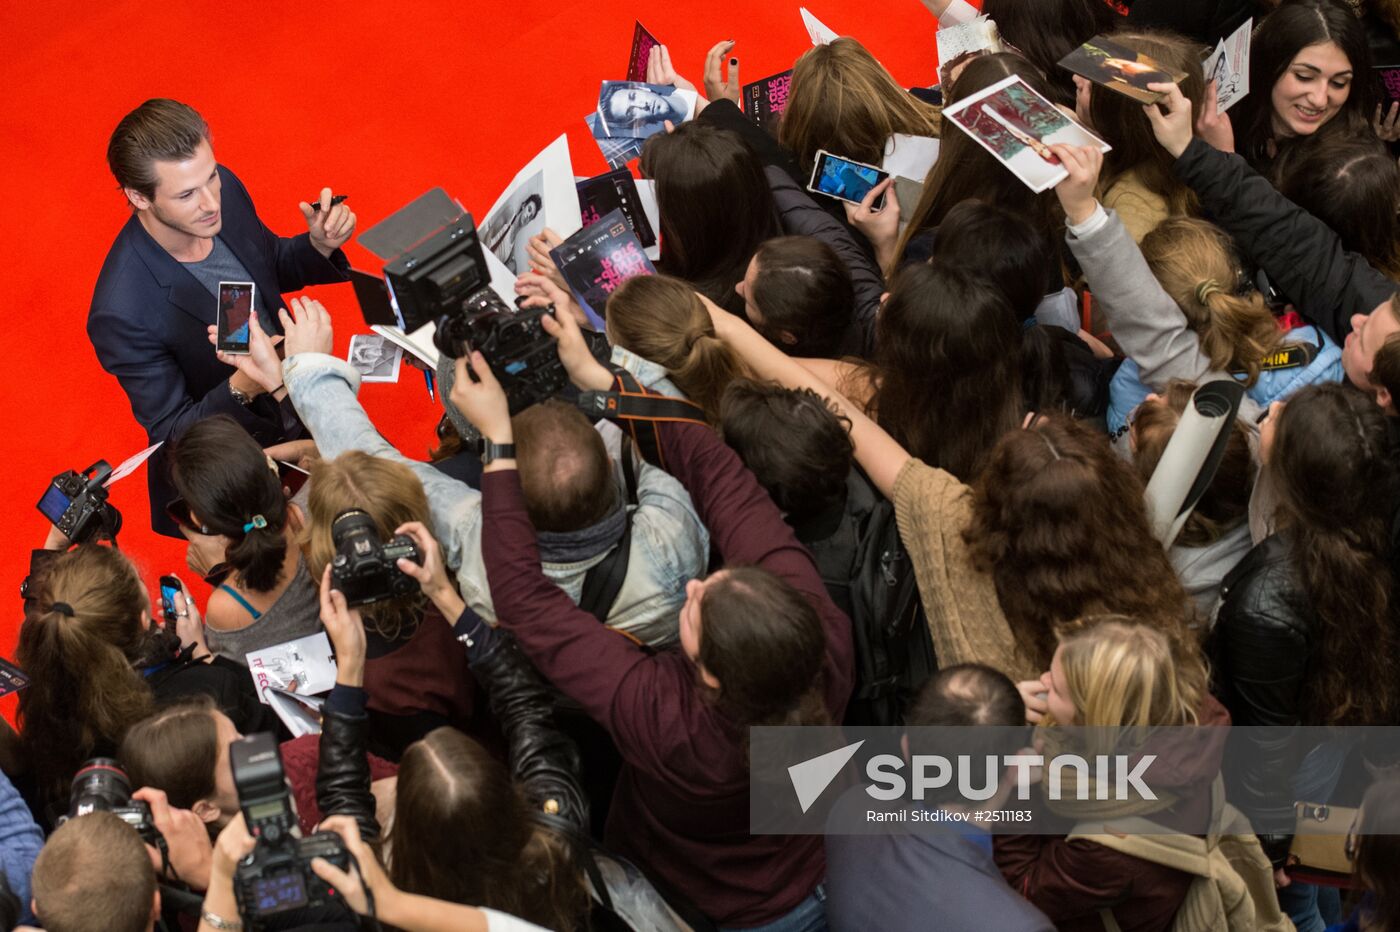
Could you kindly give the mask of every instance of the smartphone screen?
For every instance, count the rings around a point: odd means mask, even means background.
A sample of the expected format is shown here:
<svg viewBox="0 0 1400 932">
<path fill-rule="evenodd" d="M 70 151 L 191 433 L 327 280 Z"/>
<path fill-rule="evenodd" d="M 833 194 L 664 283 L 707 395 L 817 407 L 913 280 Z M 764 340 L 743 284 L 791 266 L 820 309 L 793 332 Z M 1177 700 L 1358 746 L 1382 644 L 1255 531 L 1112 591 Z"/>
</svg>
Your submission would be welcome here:
<svg viewBox="0 0 1400 932">
<path fill-rule="evenodd" d="M 819 150 L 809 189 L 835 198 L 859 204 L 871 189 L 888 177 L 888 173 L 878 168 L 842 158 Z M 883 207 L 884 199 L 883 194 L 873 205 L 877 210 Z"/>
<path fill-rule="evenodd" d="M 217 330 L 218 334 L 218 349 L 228 353 L 245 354 L 249 351 L 249 330 L 255 287 L 253 282 L 219 282 Z"/>
<path fill-rule="evenodd" d="M 57 525 L 71 503 L 70 498 L 54 485 L 50 485 L 41 498 L 38 508 L 50 523 Z"/>
<path fill-rule="evenodd" d="M 162 575 L 160 579 L 162 610 L 165 620 L 172 625 L 176 623 L 177 613 L 174 597 L 182 591 L 180 580 L 174 575 Z"/>
<path fill-rule="evenodd" d="M 277 461 L 279 480 L 289 496 L 295 496 L 309 478 L 309 472 L 293 464 L 281 461 Z"/>
</svg>

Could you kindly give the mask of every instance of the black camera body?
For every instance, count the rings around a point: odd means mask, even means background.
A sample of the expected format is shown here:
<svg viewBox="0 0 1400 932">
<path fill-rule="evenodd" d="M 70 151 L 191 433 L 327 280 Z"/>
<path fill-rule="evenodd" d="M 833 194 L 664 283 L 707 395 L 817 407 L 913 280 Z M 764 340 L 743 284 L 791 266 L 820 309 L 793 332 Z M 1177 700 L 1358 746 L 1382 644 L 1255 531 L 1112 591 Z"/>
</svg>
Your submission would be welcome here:
<svg viewBox="0 0 1400 932">
<path fill-rule="evenodd" d="M 164 838 L 154 824 L 149 806 L 144 801 L 132 799 L 129 777 L 114 759 L 107 758 L 95 758 L 86 762 L 75 774 L 71 783 L 69 810 L 56 821 L 58 825 L 90 813 L 99 811 L 112 813 L 134 828 L 145 842 L 163 852 L 165 848 Z"/>
<path fill-rule="evenodd" d="M 55 476 L 37 504 L 38 510 L 72 542 L 81 543 L 100 538 L 115 540 L 123 522 L 120 512 L 108 502 L 108 491 L 104 486 L 113 470 L 105 460 L 100 460 L 81 472 L 70 470 Z"/>
<path fill-rule="evenodd" d="M 553 339 L 545 333 L 538 319 L 553 308 L 516 309 L 509 306 L 489 287 L 490 277 L 480 239 L 470 214 L 465 214 L 385 266 L 384 273 L 405 331 L 411 332 L 430 323 L 435 324 L 434 342 L 439 352 L 455 360 L 474 350 L 482 353 L 506 393 L 512 415 L 556 394 L 569 383 Z"/>
<path fill-rule="evenodd" d="M 413 594 L 419 591 L 419 583 L 396 566 L 399 559 L 408 559 L 421 565 L 423 557 L 413 539 L 405 535 L 397 535 L 386 542 L 382 541 L 372 517 L 360 509 L 349 509 L 338 514 L 332 523 L 331 534 L 335 552 L 331 565 L 332 587 L 344 594 L 348 606 L 365 605 Z"/>
<path fill-rule="evenodd" d="M 296 836 L 297 820 L 293 812 L 277 743 L 272 733 L 252 734 L 230 745 L 230 762 L 235 786 L 246 825 L 257 842 L 252 852 L 237 865 L 234 878 L 234 892 L 241 916 L 251 928 L 261 928 L 267 918 L 293 909 L 321 907 L 341 901 L 334 890 L 311 870 L 310 862 L 318 857 L 348 872 L 351 858 L 341 838 L 333 832 L 319 832 L 303 839 Z"/>
</svg>

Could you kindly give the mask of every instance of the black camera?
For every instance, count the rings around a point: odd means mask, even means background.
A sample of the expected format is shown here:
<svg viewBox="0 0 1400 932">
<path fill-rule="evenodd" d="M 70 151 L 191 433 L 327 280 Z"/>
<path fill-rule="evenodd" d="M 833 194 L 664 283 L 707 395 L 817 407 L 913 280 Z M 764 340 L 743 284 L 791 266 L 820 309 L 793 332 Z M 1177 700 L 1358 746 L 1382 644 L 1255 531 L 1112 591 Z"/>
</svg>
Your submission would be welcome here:
<svg viewBox="0 0 1400 932">
<path fill-rule="evenodd" d="M 165 840 L 154 824 L 150 808 L 144 801 L 132 799 L 129 777 L 114 759 L 96 758 L 88 761 L 77 771 L 71 783 L 69 807 L 67 813 L 56 821 L 60 825 L 71 819 L 99 811 L 112 813 L 134 828 L 144 841 L 164 853 L 166 849 Z"/>
<path fill-rule="evenodd" d="M 81 473 L 70 470 L 55 476 L 36 506 L 46 518 L 75 544 L 103 538 L 115 541 L 122 524 L 122 518 L 118 510 L 108 502 L 108 490 L 104 487 L 113 470 L 105 460 L 100 460 Z"/>
<path fill-rule="evenodd" d="M 405 332 L 411 332 L 430 323 L 435 323 L 434 344 L 441 353 L 455 360 L 473 350 L 481 352 L 507 395 L 512 415 L 559 392 L 569 383 L 553 339 L 543 330 L 539 319 L 553 308 L 515 309 L 505 304 L 489 285 L 490 278 L 482 246 L 471 216 L 466 214 L 384 266 L 384 273 Z"/>
<path fill-rule="evenodd" d="M 349 606 L 366 605 L 419 592 L 418 582 L 397 567 L 398 559 L 408 559 L 421 565 L 423 558 L 412 538 L 405 535 L 397 535 L 386 542 L 382 542 L 373 518 L 361 509 L 349 509 L 338 514 L 332 523 L 331 535 L 335 553 L 331 565 L 332 586 L 344 595 Z"/>
<path fill-rule="evenodd" d="M 247 828 L 256 841 L 253 851 L 236 866 L 234 891 L 240 914 L 251 928 L 260 928 L 268 917 L 299 908 L 318 908 L 340 901 L 333 889 L 310 869 L 310 862 L 318 857 L 348 872 L 351 858 L 341 838 L 333 832 L 319 832 L 304 838 L 297 837 L 297 819 L 293 812 L 277 743 L 271 732 L 250 735 L 231 744 L 229 754 L 233 779 Z"/>
</svg>

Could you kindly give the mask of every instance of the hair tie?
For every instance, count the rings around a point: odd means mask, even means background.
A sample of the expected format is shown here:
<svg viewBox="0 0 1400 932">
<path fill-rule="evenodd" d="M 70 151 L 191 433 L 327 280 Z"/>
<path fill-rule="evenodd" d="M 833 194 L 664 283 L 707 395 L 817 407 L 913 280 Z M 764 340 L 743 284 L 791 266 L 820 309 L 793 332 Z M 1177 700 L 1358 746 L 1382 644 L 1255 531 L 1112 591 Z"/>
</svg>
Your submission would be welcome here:
<svg viewBox="0 0 1400 932">
<path fill-rule="evenodd" d="M 268 526 L 266 519 L 260 514 L 253 516 L 248 523 L 243 526 L 243 532 L 246 534 L 254 529 L 262 529 Z"/>
<path fill-rule="evenodd" d="M 1198 303 L 1204 306 L 1211 295 L 1215 293 L 1223 293 L 1223 288 L 1215 279 L 1208 279 L 1196 285 L 1195 296 Z"/>
<path fill-rule="evenodd" d="M 70 618 L 75 617 L 75 613 L 73 609 L 68 603 L 60 601 L 52 602 L 51 609 Z"/>
</svg>

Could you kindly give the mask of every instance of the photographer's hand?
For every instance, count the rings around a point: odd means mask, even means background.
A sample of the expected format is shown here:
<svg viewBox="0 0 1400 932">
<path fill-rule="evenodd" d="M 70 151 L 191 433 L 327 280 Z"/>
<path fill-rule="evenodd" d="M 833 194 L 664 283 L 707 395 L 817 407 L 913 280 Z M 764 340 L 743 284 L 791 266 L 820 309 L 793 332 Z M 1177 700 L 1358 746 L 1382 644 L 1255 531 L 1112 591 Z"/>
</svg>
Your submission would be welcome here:
<svg viewBox="0 0 1400 932">
<path fill-rule="evenodd" d="M 526 297 L 521 306 L 525 308 L 545 307 L 552 306 L 556 313 L 568 314 L 582 326 L 588 324 L 587 318 L 582 309 L 574 299 L 567 286 L 542 273 L 533 272 L 523 274 L 517 278 L 514 289 L 517 294 Z"/>
<path fill-rule="evenodd" d="M 143 787 L 131 794 L 133 799 L 144 801 L 150 807 L 153 824 L 166 842 L 169 864 L 173 877 L 198 890 L 207 890 L 210 884 L 213 856 L 213 849 L 205 823 L 191 811 L 171 807 L 164 791 L 150 787 Z M 164 866 L 159 851 L 147 844 L 155 868 L 159 873 Z"/>
<path fill-rule="evenodd" d="M 54 525 L 50 524 L 43 547 L 43 549 L 61 552 L 66 552 L 72 545 L 72 541 L 61 531 Z"/>
<path fill-rule="evenodd" d="M 452 620 L 458 618 L 467 606 L 450 581 L 442 556 L 440 546 L 429 530 L 421 522 L 407 522 L 396 529 L 395 534 L 405 534 L 413 539 L 423 557 L 422 566 L 405 558 L 398 561 L 397 566 L 402 572 L 418 581 L 423 592 L 434 604 L 446 619 Z"/>
<path fill-rule="evenodd" d="M 293 298 L 291 302 L 295 317 L 284 308 L 279 313 L 279 318 L 285 334 L 285 356 L 288 360 L 299 353 L 308 352 L 330 354 L 333 350 L 333 331 L 330 315 L 319 301 L 309 298 Z"/>
<path fill-rule="evenodd" d="M 1079 224 L 1089 219 L 1097 205 L 1095 193 L 1103 160 L 1103 154 L 1094 146 L 1079 147 L 1057 144 L 1050 147 L 1069 175 L 1055 186 L 1055 191 L 1070 224 Z"/>
<path fill-rule="evenodd" d="M 469 357 L 464 356 L 456 360 L 455 380 L 450 396 L 452 401 L 467 419 L 490 441 L 497 444 L 513 444 L 513 435 L 508 402 L 505 393 L 480 351 L 473 351 Z M 486 466 L 485 471 L 504 468 L 515 469 L 515 459 L 496 461 Z"/>
<path fill-rule="evenodd" d="M 613 385 L 613 375 L 593 355 L 576 320 L 566 313 L 541 318 L 542 328 L 557 341 L 559 357 L 575 386 L 584 391 L 608 391 Z"/>
<path fill-rule="evenodd" d="M 220 833 L 214 845 L 209 882 L 203 905 L 203 911 L 228 921 L 237 921 L 239 914 L 233 888 L 233 881 L 238 863 L 252 851 L 256 842 L 247 830 L 241 810 Z M 197 932 L 218 932 L 213 925 L 202 919 Z"/>
<path fill-rule="evenodd" d="M 359 688 L 363 686 L 363 673 L 366 650 L 366 639 L 361 615 L 357 609 L 349 608 L 343 593 L 332 588 L 331 568 L 328 564 L 323 573 L 320 589 L 321 620 L 334 649 L 337 671 L 336 684 Z"/>
</svg>

